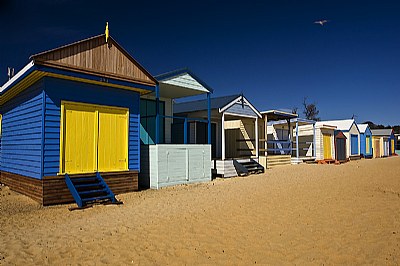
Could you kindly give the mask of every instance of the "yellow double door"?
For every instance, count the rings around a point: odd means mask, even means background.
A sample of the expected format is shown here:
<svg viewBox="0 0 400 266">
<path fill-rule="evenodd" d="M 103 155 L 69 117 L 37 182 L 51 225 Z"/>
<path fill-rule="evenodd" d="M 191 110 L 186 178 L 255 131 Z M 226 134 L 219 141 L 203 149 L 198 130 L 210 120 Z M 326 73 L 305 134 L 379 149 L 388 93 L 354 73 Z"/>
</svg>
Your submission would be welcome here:
<svg viewBox="0 0 400 266">
<path fill-rule="evenodd" d="M 60 172 L 70 174 L 113 171 L 120 171 L 128 169 L 128 119 L 129 116 L 128 109 L 102 106 L 85 104 L 66 102 L 62 102 L 61 141 L 61 149 Z"/>
</svg>

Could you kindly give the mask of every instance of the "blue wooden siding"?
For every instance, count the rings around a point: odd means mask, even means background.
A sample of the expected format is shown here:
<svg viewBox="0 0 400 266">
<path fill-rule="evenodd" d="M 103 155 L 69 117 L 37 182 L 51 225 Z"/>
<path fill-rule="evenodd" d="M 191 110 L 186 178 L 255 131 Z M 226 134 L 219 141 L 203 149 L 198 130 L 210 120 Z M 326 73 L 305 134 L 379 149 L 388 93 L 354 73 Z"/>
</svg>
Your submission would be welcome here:
<svg viewBox="0 0 400 266">
<path fill-rule="evenodd" d="M 361 133 L 360 136 L 360 153 L 364 155 L 364 156 L 368 156 L 372 155 L 372 134 L 368 126 L 365 132 L 366 133 Z M 366 142 L 368 135 L 369 137 L 369 150 L 366 150 Z"/>
<path fill-rule="evenodd" d="M 366 155 L 366 137 L 365 133 L 360 133 L 360 154 L 365 155 Z"/>
<path fill-rule="evenodd" d="M 354 134 L 351 134 L 351 155 L 355 155 L 358 154 L 358 135 Z"/>
<path fill-rule="evenodd" d="M 127 108 L 129 109 L 129 137 L 128 164 L 129 170 L 140 170 L 140 140 L 139 127 L 140 123 L 139 106 L 139 94 L 133 91 L 123 90 L 65 80 L 50 78 L 45 78 L 45 124 L 44 167 L 44 176 L 55 176 L 59 171 L 60 135 L 61 103 L 62 100 L 69 101 Z"/>
<path fill-rule="evenodd" d="M 42 164 L 42 125 L 43 103 L 43 82 L 39 81 L 6 103 L 0 108 L 3 115 L 2 125 L 0 170 L 25 176 L 39 179 L 41 178 Z"/>
<path fill-rule="evenodd" d="M 257 115 L 248 105 L 244 105 L 236 103 L 236 104 L 233 105 L 224 112 L 226 112 L 234 114 L 243 115 L 252 117 L 256 118 L 257 116 Z"/>
</svg>

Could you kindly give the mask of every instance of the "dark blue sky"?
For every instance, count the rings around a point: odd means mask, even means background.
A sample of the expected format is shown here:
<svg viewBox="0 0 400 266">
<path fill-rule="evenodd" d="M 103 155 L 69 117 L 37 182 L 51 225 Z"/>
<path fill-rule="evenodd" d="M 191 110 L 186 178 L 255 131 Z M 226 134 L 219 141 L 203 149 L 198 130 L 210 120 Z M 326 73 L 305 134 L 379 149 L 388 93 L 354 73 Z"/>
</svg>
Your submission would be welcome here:
<svg viewBox="0 0 400 266">
<path fill-rule="evenodd" d="M 259 110 L 298 107 L 301 112 L 303 98 L 307 97 L 309 102 L 316 102 L 322 120 L 351 118 L 354 113 L 358 122 L 369 120 L 381 124 L 400 124 L 400 1 L 342 1 L 338 0 L 324 1 L 241 1 L 237 3 L 233 1 L 185 1 L 177 2 L 163 1 L 159 3 L 152 1 L 72 1 L 66 0 L 8 1 L 0 0 L 0 31 L 1 41 L 0 64 L 0 84 L 7 80 L 7 66 L 13 66 L 18 70 L 28 63 L 30 55 L 99 34 L 104 32 L 105 22 L 109 21 L 111 35 L 150 72 L 154 75 L 178 68 L 189 67 L 215 90 L 214 97 L 243 92 Z M 330 19 L 323 27 L 312 22 L 319 19 Z"/>
</svg>

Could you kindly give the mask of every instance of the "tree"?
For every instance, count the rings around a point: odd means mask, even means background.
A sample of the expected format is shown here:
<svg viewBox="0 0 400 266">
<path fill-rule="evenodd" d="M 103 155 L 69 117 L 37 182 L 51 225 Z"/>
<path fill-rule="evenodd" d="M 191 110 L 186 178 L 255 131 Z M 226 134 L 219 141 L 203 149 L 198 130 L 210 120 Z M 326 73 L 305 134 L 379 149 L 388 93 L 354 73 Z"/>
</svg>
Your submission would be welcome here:
<svg viewBox="0 0 400 266">
<path fill-rule="evenodd" d="M 303 105 L 304 109 L 303 113 L 305 114 L 306 119 L 310 120 L 319 121 L 321 121 L 320 120 L 319 116 L 318 118 L 319 110 L 317 110 L 316 103 L 307 103 L 307 98 L 305 97 L 303 101 Z"/>
<path fill-rule="evenodd" d="M 292 110 L 292 114 L 298 114 L 298 107 L 293 107 Z"/>
</svg>

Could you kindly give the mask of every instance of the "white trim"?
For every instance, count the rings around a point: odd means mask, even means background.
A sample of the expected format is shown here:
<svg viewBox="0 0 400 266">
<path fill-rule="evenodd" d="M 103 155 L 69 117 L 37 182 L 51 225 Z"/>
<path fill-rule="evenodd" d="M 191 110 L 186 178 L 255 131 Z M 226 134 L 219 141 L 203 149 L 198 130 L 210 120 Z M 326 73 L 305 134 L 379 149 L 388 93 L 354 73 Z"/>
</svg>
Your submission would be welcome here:
<svg viewBox="0 0 400 266">
<path fill-rule="evenodd" d="M 219 108 L 219 112 L 222 113 L 227 109 L 231 107 L 232 106 L 237 103 L 238 99 L 239 101 L 242 96 L 239 96 L 232 101 L 223 107 L 221 108 Z"/>
<path fill-rule="evenodd" d="M 277 113 L 289 115 L 296 115 L 297 118 L 298 116 L 298 114 L 295 114 L 279 110 L 277 110 L 273 109 L 273 110 L 262 111 L 259 113 L 263 114 L 267 114 L 276 112 Z"/>
<path fill-rule="evenodd" d="M 255 122 L 255 139 L 256 157 L 259 158 L 259 140 L 258 125 L 258 117 L 256 117 Z"/>
<path fill-rule="evenodd" d="M 221 142 L 222 146 L 221 148 L 222 154 L 222 160 L 225 160 L 225 128 L 224 124 L 225 120 L 225 113 L 222 113 L 222 131 L 221 129 L 222 137 L 222 144 Z"/>
<path fill-rule="evenodd" d="M 24 74 L 31 68 L 34 66 L 34 62 L 32 61 L 31 61 L 22 69 L 14 76 L 9 80 L 1 87 L 0 88 L 0 92 L 2 92 L 6 89 L 19 78 Z"/>
<path fill-rule="evenodd" d="M 315 127 L 318 129 L 329 129 L 334 130 L 338 128 L 335 126 L 328 125 L 324 124 L 318 125 L 316 123 Z"/>
<path fill-rule="evenodd" d="M 221 114 L 223 112 L 232 106 L 237 103 L 237 101 L 243 98 L 244 101 L 252 110 L 259 118 L 262 118 L 262 116 L 260 112 L 243 96 L 241 95 L 223 107 L 218 109 Z"/>
<path fill-rule="evenodd" d="M 247 118 L 255 119 L 258 117 L 256 116 L 252 116 L 240 114 L 225 112 L 222 113 L 224 114 L 234 116 L 242 117 Z"/>
</svg>

